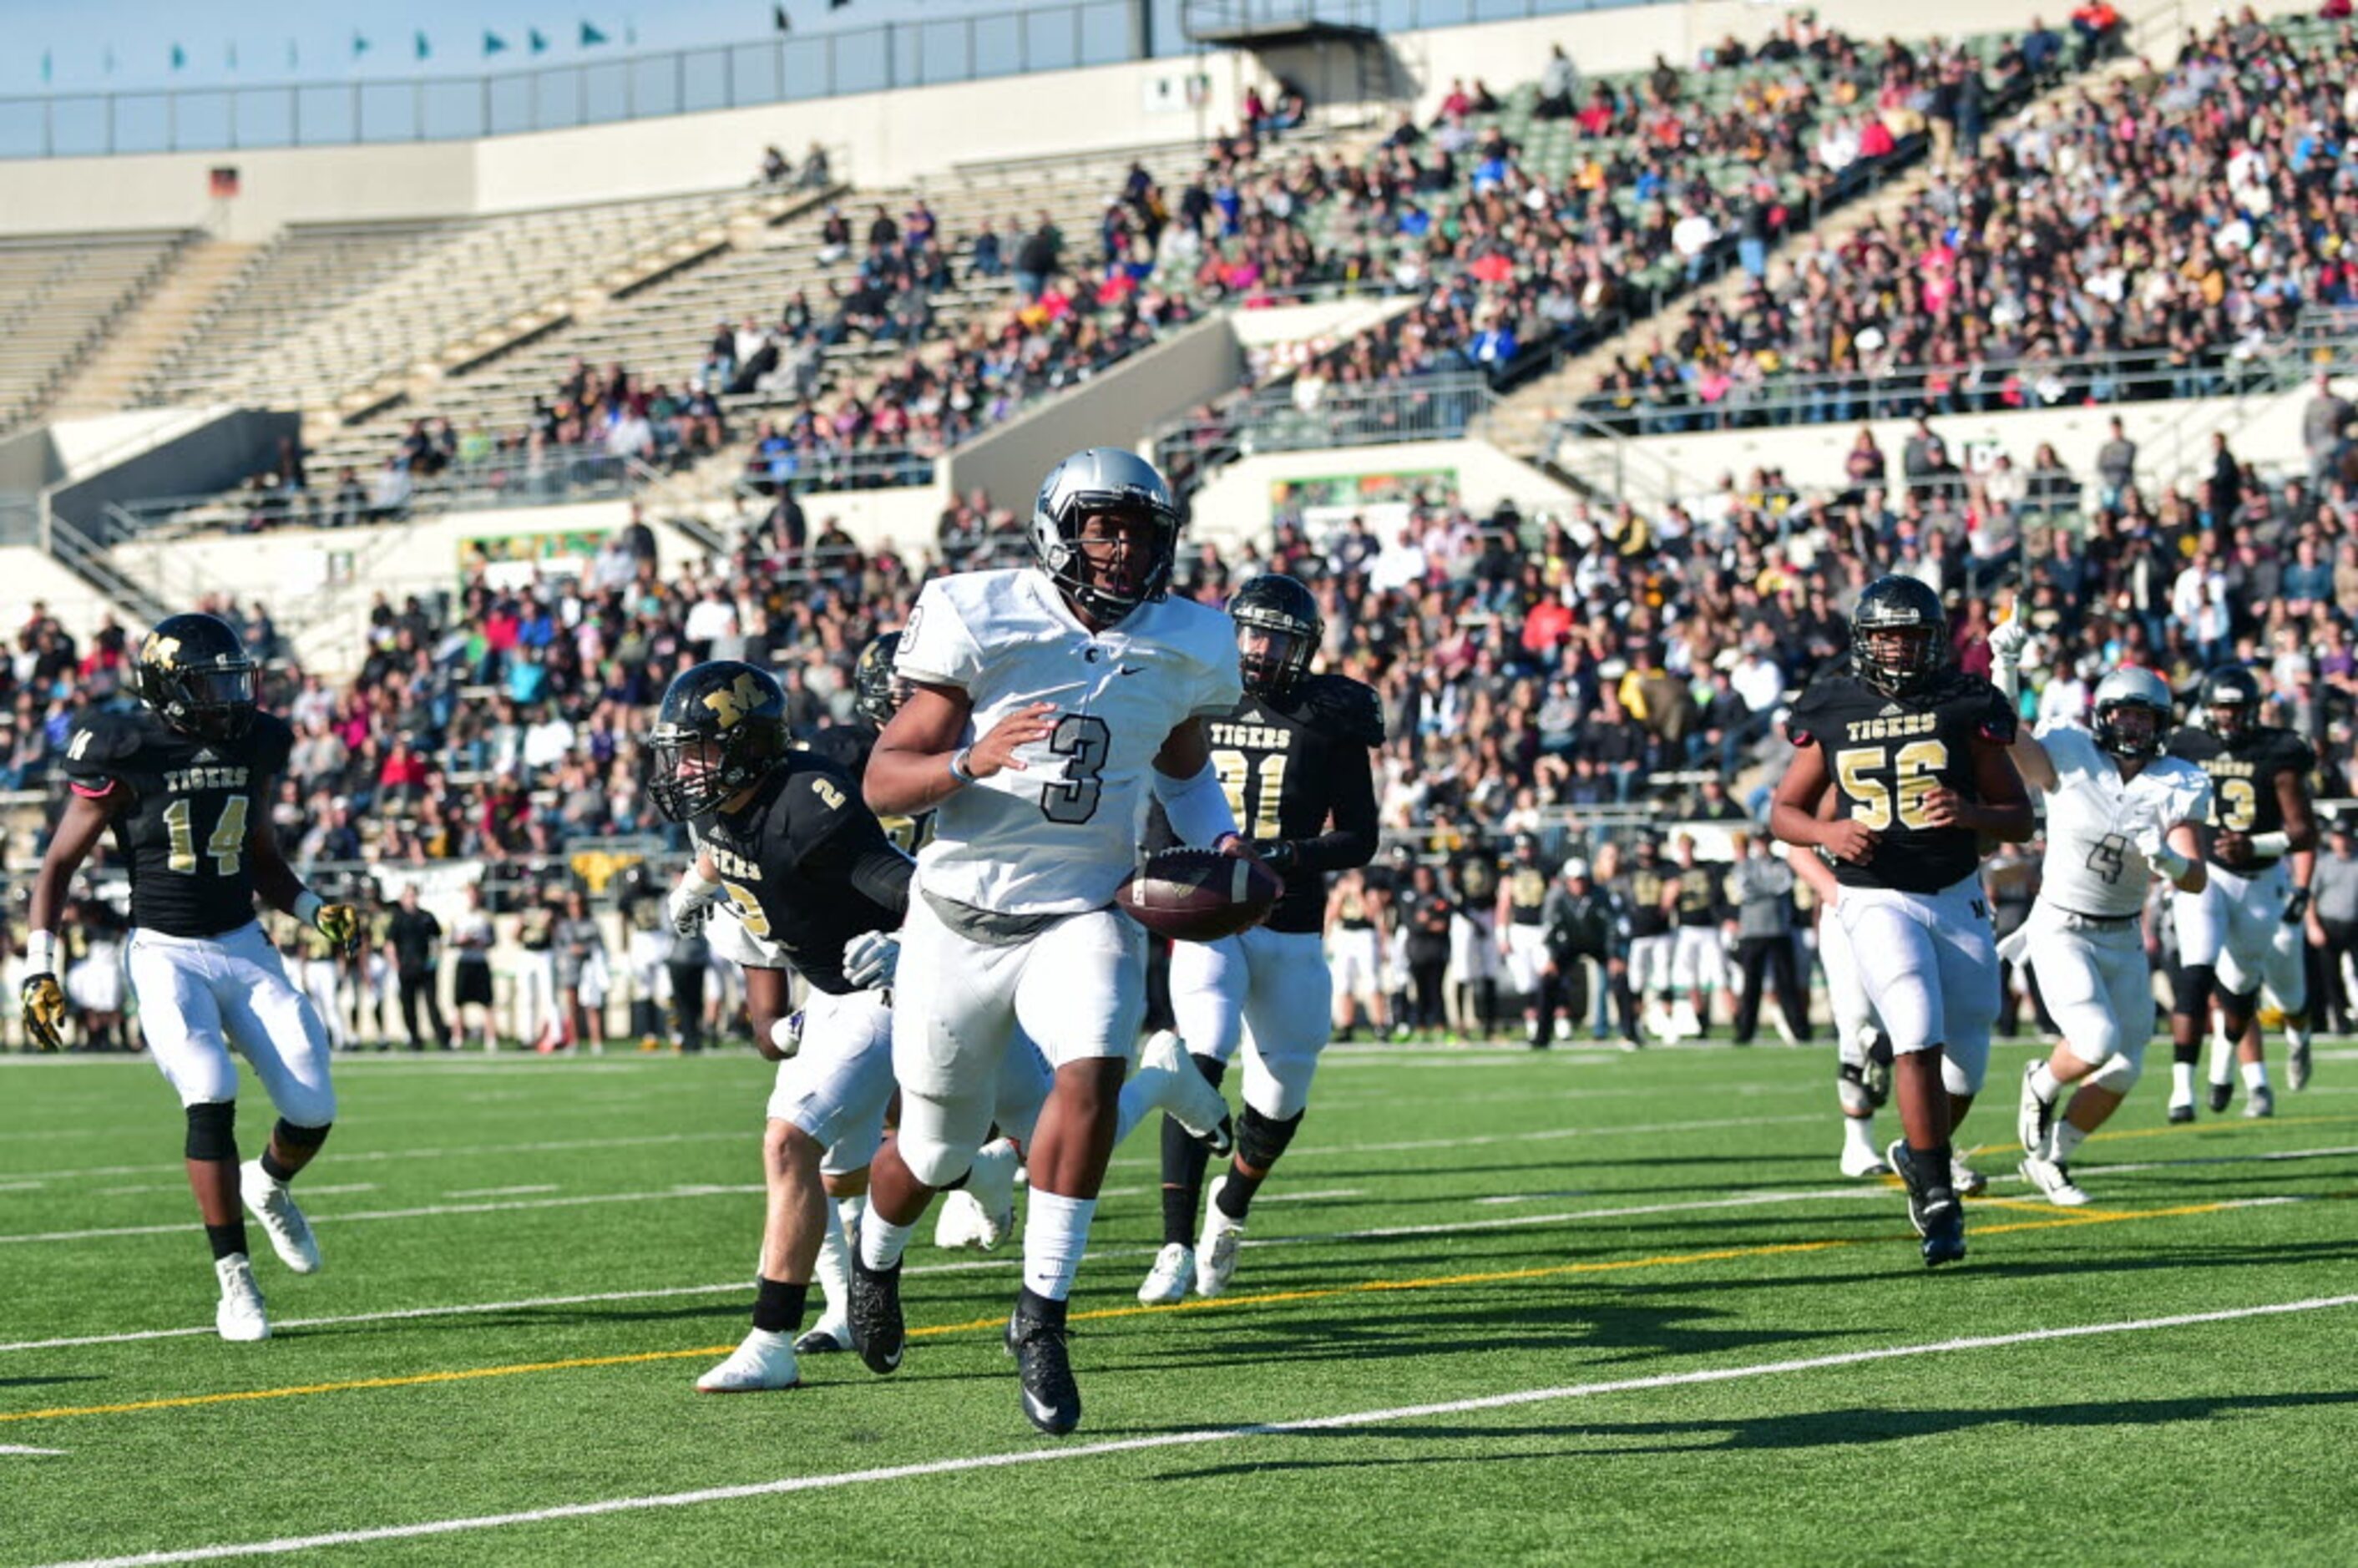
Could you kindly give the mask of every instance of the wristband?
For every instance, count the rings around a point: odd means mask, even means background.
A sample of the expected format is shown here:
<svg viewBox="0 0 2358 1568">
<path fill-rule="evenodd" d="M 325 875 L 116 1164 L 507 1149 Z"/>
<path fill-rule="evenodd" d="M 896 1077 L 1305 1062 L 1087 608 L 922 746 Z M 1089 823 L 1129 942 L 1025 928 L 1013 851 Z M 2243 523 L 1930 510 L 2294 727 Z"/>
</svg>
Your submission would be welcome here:
<svg viewBox="0 0 2358 1568">
<path fill-rule="evenodd" d="M 684 872 L 678 884 L 678 890 L 696 903 L 708 902 L 723 889 L 720 881 L 707 878 L 702 874 L 699 862 L 692 861 Z"/>
<path fill-rule="evenodd" d="M 2152 868 L 2166 880 L 2174 883 L 2184 876 L 2192 864 L 2191 860 L 2164 844 L 2147 858 Z"/>
<path fill-rule="evenodd" d="M 2254 854 L 2264 857 L 2280 858 L 2290 851 L 2288 835 L 2282 831 L 2255 835 L 2249 841 Z"/>
<path fill-rule="evenodd" d="M 300 924 L 316 929 L 318 916 L 326 901 L 319 895 L 307 889 L 299 894 L 290 913 Z"/>
<path fill-rule="evenodd" d="M 28 971 L 36 974 L 55 972 L 57 938 L 53 931 L 36 929 L 28 933 L 26 941 L 26 959 Z"/>
<path fill-rule="evenodd" d="M 953 780 L 961 784 L 968 784 L 978 782 L 978 777 L 967 769 L 966 761 L 971 751 L 972 747 L 960 747 L 951 754 L 948 760 L 948 772 Z"/>
</svg>

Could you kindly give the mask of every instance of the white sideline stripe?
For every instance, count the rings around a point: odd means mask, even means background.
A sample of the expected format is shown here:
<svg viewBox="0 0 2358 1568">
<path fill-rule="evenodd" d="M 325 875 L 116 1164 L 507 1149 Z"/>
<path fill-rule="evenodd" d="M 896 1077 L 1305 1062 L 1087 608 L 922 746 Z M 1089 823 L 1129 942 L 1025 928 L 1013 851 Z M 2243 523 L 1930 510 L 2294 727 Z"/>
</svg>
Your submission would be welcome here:
<svg viewBox="0 0 2358 1568">
<path fill-rule="evenodd" d="M 1346 1188 L 1299 1192 L 1282 1191 L 1277 1193 L 1257 1195 L 1256 1203 L 1305 1202 L 1354 1198 L 1365 1195 L 1365 1189 Z"/>
<path fill-rule="evenodd" d="M 2214 1324 L 2358 1305 L 2358 1293 L 2292 1302 L 1887 1346 L 1747 1365 L 1553 1387 L 1292 1421 L 1011 1452 L 516 1511 L 50 1564 L 46 1568 L 145 1568 L 248 1555 L 277 1555 L 330 1546 L 443 1536 L 528 1524 L 847 1487 L 860 1485 L 1321 1431 L 1348 1430 L 1412 1420 L 1676 1387 L 1704 1385 L 1920 1357 Z"/>
<path fill-rule="evenodd" d="M 432 1205 L 411 1208 L 308 1216 L 311 1223 L 374 1221 L 544 1209 L 608 1204 L 673 1201 L 684 1198 L 763 1194 L 765 1187 L 758 1184 L 741 1185 L 693 1185 L 652 1192 L 622 1193 L 512 1201 Z M 149 1236 L 184 1232 L 189 1227 L 186 1221 L 170 1224 L 95 1228 L 58 1232 L 0 1234 L 0 1245 Z"/>
<path fill-rule="evenodd" d="M 340 1148 L 333 1157 L 337 1164 L 406 1160 L 477 1158 L 513 1153 L 555 1152 L 719 1141 L 742 1141 L 758 1139 L 759 1127 L 749 1122 L 749 1130 L 705 1131 L 494 1144 L 481 1147 L 346 1151 Z M 6 1173 L 5 1181 L 71 1181 L 102 1176 L 184 1173 L 181 1163 L 143 1163 Z"/>
<path fill-rule="evenodd" d="M 446 1192 L 444 1197 L 456 1199 L 524 1195 L 553 1193 L 561 1190 L 557 1184 L 543 1184 L 456 1190 Z"/>
<path fill-rule="evenodd" d="M 1359 1142 L 1289 1151 L 1289 1158 L 1296 1161 L 1307 1157 L 1343 1157 L 1365 1154 L 1457 1149 L 1498 1144 L 1560 1141 L 1565 1139 L 1637 1134 L 1643 1135 L 1828 1122 L 1833 1119 L 1823 1112 L 1788 1115 L 1702 1119 L 1654 1123 L 1561 1128 L 1510 1133 L 1479 1134 L 1457 1138 L 1418 1140 L 1379 1143 Z"/>
<path fill-rule="evenodd" d="M 11 1444 L 0 1444 L 0 1454 L 54 1456 L 66 1454 L 67 1450 Z"/>
<path fill-rule="evenodd" d="M 163 1192 L 182 1193 L 188 1191 L 187 1181 L 134 1184 L 90 1190 L 90 1196 L 109 1196 L 143 1195 Z M 337 1184 L 306 1184 L 297 1189 L 305 1200 L 319 1195 L 373 1192 L 379 1189 L 375 1183 L 354 1183 Z"/>
</svg>

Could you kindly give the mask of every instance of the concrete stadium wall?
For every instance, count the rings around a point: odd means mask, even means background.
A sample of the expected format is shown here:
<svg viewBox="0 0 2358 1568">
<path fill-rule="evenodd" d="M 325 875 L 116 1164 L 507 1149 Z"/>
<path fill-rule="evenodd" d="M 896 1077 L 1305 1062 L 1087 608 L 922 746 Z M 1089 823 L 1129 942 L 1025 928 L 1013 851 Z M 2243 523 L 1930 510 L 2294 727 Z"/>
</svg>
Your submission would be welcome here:
<svg viewBox="0 0 2358 1568">
<path fill-rule="evenodd" d="M 61 622 L 71 635 L 85 642 L 111 613 L 124 620 L 110 602 L 35 544 L 0 546 L 0 634 L 12 639 L 38 604 Z"/>
<path fill-rule="evenodd" d="M 750 179 L 763 146 L 773 142 L 795 153 L 814 139 L 842 150 L 852 179 L 875 186 L 946 173 L 958 162 L 1058 155 L 1199 138 L 1231 124 L 1244 87 L 1263 78 L 1261 60 L 1228 52 L 1206 59 L 1172 59 L 459 142 L 160 154 L 88 158 L 0 160 L 0 233 L 44 233 L 177 226 L 202 227 L 236 240 L 262 239 L 288 222 L 347 222 L 491 212 L 722 188 Z M 1695 4 L 1628 6 L 1548 18 L 1429 29 L 1390 36 L 1376 104 L 1354 105 L 1359 73 L 1330 48 L 1324 60 L 1280 52 L 1268 64 L 1298 74 L 1329 109 L 1369 109 L 1402 96 L 1427 116 L 1455 77 L 1481 77 L 1498 88 L 1533 78 L 1555 42 L 1586 72 L 1641 69 L 1660 54 L 1680 63 L 1727 33 L 1756 41 L 1781 24 L 1784 10 L 1739 0 L 1695 0 Z M 1886 0 L 1816 0 L 1818 16 L 1861 36 L 1960 34 L 2020 27 L 2039 6 L 2028 0 L 1944 0 L 1899 11 Z M 226 163 L 242 170 L 242 195 L 221 203 L 208 194 L 207 170 Z M 1174 85 L 1199 70 L 1209 77 L 1205 103 L 1188 108 Z M 2069 8 L 2059 1 L 2044 8 L 2058 26 Z M 2263 12 L 2302 9 L 2277 0 Z M 2140 16 L 2168 7 L 2125 6 Z"/>
<path fill-rule="evenodd" d="M 1230 464 L 1194 496 L 1190 542 L 1210 542 L 1228 551 L 1249 539 L 1265 543 L 1275 512 L 1271 488 L 1278 483 L 1314 479 L 1453 471 L 1461 501 L 1479 513 L 1510 499 L 1528 515 L 1540 511 L 1563 511 L 1574 499 L 1574 492 L 1559 481 L 1483 440 L 1468 438 L 1257 455 Z"/>
</svg>

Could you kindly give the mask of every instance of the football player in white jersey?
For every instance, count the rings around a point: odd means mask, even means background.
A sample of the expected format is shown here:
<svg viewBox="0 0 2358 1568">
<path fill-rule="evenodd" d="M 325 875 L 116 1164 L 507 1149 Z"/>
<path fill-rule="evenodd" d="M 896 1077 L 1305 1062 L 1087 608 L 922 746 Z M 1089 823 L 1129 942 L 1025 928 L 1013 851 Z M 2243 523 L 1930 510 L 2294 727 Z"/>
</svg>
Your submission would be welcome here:
<svg viewBox="0 0 2358 1568">
<path fill-rule="evenodd" d="M 2006 939 L 2006 957 L 2029 964 L 2061 1038 L 2047 1058 L 2027 1065 L 2017 1107 L 2023 1176 L 2059 1206 L 2077 1206 L 2088 1200 L 2069 1172 L 2075 1148 L 2115 1112 L 2140 1075 L 2155 1017 L 2150 964 L 2143 944 L 2142 919 L 2150 878 L 2158 874 L 2183 894 L 2201 894 L 2207 881 L 2196 829 L 2211 810 L 2212 784 L 2201 767 L 2164 753 L 2173 713 L 2169 688 L 2152 671 L 2128 666 L 2105 676 L 2093 694 L 2093 730 L 2065 721 L 2016 735 L 2011 755 L 2025 783 L 2046 795 L 2046 844 L 2039 891 L 2027 923 Z M 2012 698 L 2027 630 L 2011 620 L 1992 633 L 1993 681 Z M 2059 1119 L 2057 1105 L 2066 1085 L 2079 1085 Z"/>
<path fill-rule="evenodd" d="M 880 815 L 936 811 L 935 837 L 922 850 L 899 966 L 892 1049 L 903 1104 L 897 1135 L 876 1157 L 850 1281 L 854 1348 L 879 1373 L 899 1366 L 905 1336 L 898 1292 L 901 1254 L 934 1193 L 964 1178 L 990 1126 L 995 1079 L 1019 1025 L 1056 1070 L 1030 1147 L 1023 1284 L 1007 1329 L 1027 1419 L 1053 1435 L 1072 1432 L 1082 1412 L 1065 1341 L 1066 1306 L 1116 1130 L 1120 1088 L 1145 1013 L 1146 931 L 1111 907 L 1135 860 L 1150 788 L 1182 842 L 1248 853 L 1210 756 L 1204 719 L 1229 712 L 1242 697 L 1237 639 L 1226 614 L 1169 595 L 1181 518 L 1163 477 L 1131 452 L 1099 447 L 1066 458 L 1044 481 L 1030 525 L 1033 567 L 957 574 L 926 584 L 904 630 L 895 665 L 914 688 L 872 752 L 863 793 Z"/>
<path fill-rule="evenodd" d="M 1887 1103 L 1890 1095 L 1892 1054 L 1888 1037 L 1881 1032 L 1859 977 L 1848 933 L 1833 914 L 1842 892 L 1833 864 L 1818 850 L 1789 849 L 1788 860 L 1799 881 L 1810 887 L 1817 899 L 1816 949 L 1824 975 L 1834 1025 L 1838 1056 L 1837 1098 L 1844 1127 L 1844 1147 L 1838 1162 L 1843 1174 L 1855 1179 L 1889 1173 L 1874 1135 L 1874 1114 Z M 1831 792 L 1821 807 L 1822 816 L 1832 810 Z"/>
</svg>

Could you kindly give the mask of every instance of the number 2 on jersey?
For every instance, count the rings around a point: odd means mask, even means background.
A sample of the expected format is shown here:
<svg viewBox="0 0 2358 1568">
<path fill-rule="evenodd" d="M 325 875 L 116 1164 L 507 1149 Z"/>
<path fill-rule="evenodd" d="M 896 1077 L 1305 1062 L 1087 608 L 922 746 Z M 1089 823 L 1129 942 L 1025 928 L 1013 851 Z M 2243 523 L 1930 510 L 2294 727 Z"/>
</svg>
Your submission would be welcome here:
<svg viewBox="0 0 2358 1568">
<path fill-rule="evenodd" d="M 1949 763 L 1946 743 L 1937 740 L 1924 740 L 1899 746 L 1895 752 L 1887 747 L 1852 748 L 1836 753 L 1834 760 L 1840 788 L 1854 805 L 1850 818 L 1871 831 L 1888 831 L 1896 818 L 1904 828 L 1921 831 L 1934 827 L 1926 816 L 1924 802 L 1940 782 L 1935 775 Z"/>
<path fill-rule="evenodd" d="M 217 875 L 226 878 L 236 876 L 242 864 L 249 806 L 247 797 L 240 794 L 225 799 L 220 819 L 206 843 L 205 853 L 215 860 Z M 174 802 L 162 816 L 169 836 L 168 870 L 180 874 L 196 874 L 199 860 L 195 847 L 191 800 L 185 797 Z"/>
<path fill-rule="evenodd" d="M 1231 807 L 1232 815 L 1249 838 L 1271 841 L 1281 836 L 1280 815 L 1282 784 L 1290 758 L 1275 752 L 1261 758 L 1257 770 L 1252 759 L 1238 749 L 1215 750 L 1209 757 Z"/>
</svg>

